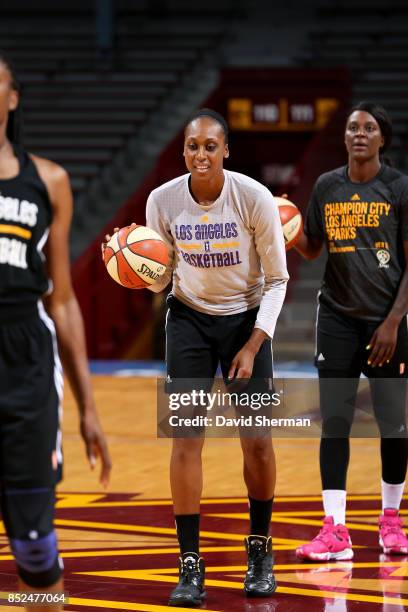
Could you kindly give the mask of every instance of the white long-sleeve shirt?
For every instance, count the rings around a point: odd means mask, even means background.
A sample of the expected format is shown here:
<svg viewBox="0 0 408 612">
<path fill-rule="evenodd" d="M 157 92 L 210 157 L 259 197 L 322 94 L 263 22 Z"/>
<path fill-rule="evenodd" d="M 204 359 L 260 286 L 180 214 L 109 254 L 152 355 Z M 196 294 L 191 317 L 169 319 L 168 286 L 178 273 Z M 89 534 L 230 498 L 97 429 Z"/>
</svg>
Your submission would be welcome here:
<svg viewBox="0 0 408 612">
<path fill-rule="evenodd" d="M 198 204 L 191 195 L 188 183 L 190 175 L 186 174 L 170 181 L 152 191 L 148 199 L 146 212 L 147 226 L 158 232 L 168 247 L 170 261 L 165 275 L 149 288 L 158 293 L 173 279 L 172 294 L 192 309 L 211 315 L 226 315 L 238 313 L 260 306 L 255 326 L 263 330 L 272 338 L 278 317 L 284 300 L 288 278 L 284 241 L 278 208 L 269 190 L 258 182 L 240 173 L 224 170 L 224 184 L 218 200 L 207 206 Z"/>
</svg>

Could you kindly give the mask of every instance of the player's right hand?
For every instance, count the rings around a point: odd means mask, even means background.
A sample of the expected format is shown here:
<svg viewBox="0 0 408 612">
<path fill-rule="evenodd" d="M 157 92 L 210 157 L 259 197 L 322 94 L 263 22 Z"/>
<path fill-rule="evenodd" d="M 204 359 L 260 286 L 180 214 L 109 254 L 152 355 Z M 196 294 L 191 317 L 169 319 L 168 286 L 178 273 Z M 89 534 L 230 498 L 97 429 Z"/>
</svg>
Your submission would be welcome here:
<svg viewBox="0 0 408 612">
<path fill-rule="evenodd" d="M 86 451 L 91 469 L 94 469 L 98 456 L 101 461 L 100 483 L 106 488 L 108 485 L 112 465 L 106 439 L 99 421 L 98 414 L 93 406 L 92 409 L 87 409 L 81 417 L 80 426 L 80 431 L 86 447 Z"/>
<path fill-rule="evenodd" d="M 374 332 L 366 349 L 370 351 L 367 362 L 372 367 L 381 367 L 387 363 L 389 363 L 393 356 L 397 345 L 399 323 L 387 317 Z"/>
</svg>

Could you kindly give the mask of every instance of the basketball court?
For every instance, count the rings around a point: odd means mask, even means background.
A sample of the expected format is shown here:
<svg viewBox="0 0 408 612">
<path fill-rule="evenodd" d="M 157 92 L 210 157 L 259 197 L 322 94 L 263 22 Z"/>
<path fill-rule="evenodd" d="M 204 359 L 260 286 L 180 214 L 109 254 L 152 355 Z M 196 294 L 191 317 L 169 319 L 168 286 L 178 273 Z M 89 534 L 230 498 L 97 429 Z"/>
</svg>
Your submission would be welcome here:
<svg viewBox="0 0 408 612">
<path fill-rule="evenodd" d="M 159 612 L 167 608 L 167 597 L 177 580 L 178 548 L 173 519 L 168 476 L 170 440 L 156 438 L 156 377 L 160 373 L 155 364 L 116 370 L 114 375 L 106 375 L 112 365 L 98 366 L 105 374 L 93 374 L 97 402 L 110 445 L 114 466 L 109 491 L 103 491 L 86 463 L 77 427 L 77 416 L 70 390 L 66 390 L 64 427 L 65 439 L 65 479 L 59 489 L 56 522 L 66 573 L 66 589 L 70 602 L 65 609 L 87 612 L 94 610 L 130 610 Z M 243 539 L 247 533 L 248 513 L 241 473 L 241 453 L 237 439 L 207 439 L 204 453 L 204 496 L 202 504 L 201 552 L 205 558 L 208 596 L 202 609 L 221 612 L 237 611 L 254 612 L 296 611 L 305 610 L 335 612 L 376 610 L 402 612 L 408 604 L 408 557 L 385 557 L 379 549 L 376 523 L 380 507 L 378 439 L 353 440 L 349 478 L 348 523 L 355 551 L 354 562 L 305 564 L 297 561 L 293 549 L 315 535 L 322 521 L 318 464 L 318 439 L 280 439 L 275 442 L 278 473 L 272 528 L 278 589 L 273 597 L 265 599 L 246 599 L 241 588 L 246 567 Z M 1 536 L 0 567 L 0 592 L 9 592 L 17 589 L 13 563 L 4 532 Z"/>
<path fill-rule="evenodd" d="M 12 259 L 31 245 L 27 253 L 38 260 L 47 237 L 45 225 L 35 246 L 33 228 L 10 209 L 11 199 L 37 207 L 37 194 L 47 211 L 52 194 L 41 175 L 33 197 L 19 193 L 23 174 L 7 174 L 17 150 L 7 152 L 6 134 L 18 146 L 21 125 L 25 150 L 61 165 L 69 175 L 75 203 L 70 238 L 73 283 L 83 317 L 97 409 L 107 438 L 113 464 L 110 486 L 104 490 L 98 480 L 100 466 L 90 470 L 80 433 L 76 403 L 66 383 L 63 420 L 64 478 L 57 490 L 55 525 L 65 569 L 66 610 L 73 612 L 123 611 L 160 612 L 168 609 L 168 597 L 178 580 L 178 546 L 169 481 L 171 444 L 157 414 L 157 378 L 164 379 L 165 320 L 164 294 L 130 290 L 156 282 L 165 271 L 167 250 L 162 242 L 145 247 L 156 240 L 144 226 L 155 227 L 146 218 L 146 203 L 152 190 L 185 173 L 195 154 L 184 148 L 185 124 L 198 108 L 210 107 L 227 119 L 231 156 L 225 168 L 260 182 L 274 194 L 289 196 L 278 203 L 287 247 L 292 245 L 302 224 L 296 206 L 305 214 L 317 177 L 346 164 L 345 129 L 350 110 L 363 99 L 386 108 L 393 122 L 394 138 L 390 158 L 401 173 L 408 174 L 408 18 L 407 1 L 313 0 L 309 2 L 222 0 L 193 3 L 187 0 L 44 0 L 1 2 L 1 53 L 13 99 L 22 84 L 22 105 L 6 102 L 2 80 L 0 159 L 6 171 L 0 180 L 0 282 L 8 284 L 3 265 L 18 267 Z M 247 560 L 243 541 L 249 530 L 248 502 L 242 472 L 242 454 L 238 438 L 207 437 L 203 454 L 204 487 L 201 506 L 200 551 L 206 562 L 206 599 L 201 608 L 209 612 L 399 612 L 408 609 L 408 556 L 384 556 L 378 542 L 378 519 L 381 509 L 381 461 L 377 431 L 368 433 L 360 403 L 360 416 L 353 434 L 347 484 L 347 524 L 353 544 L 354 560 L 335 563 L 301 563 L 294 554 L 297 547 L 315 537 L 324 520 L 319 463 L 319 426 L 295 436 L 288 427 L 274 432 L 277 478 L 271 529 L 278 589 L 271 598 L 248 599 L 242 590 Z M 389 206 L 402 203 L 407 191 L 370 184 L 372 179 L 351 181 L 354 186 L 327 192 L 329 253 L 354 253 L 356 248 L 377 253 L 360 267 L 368 288 L 362 297 L 364 318 L 382 321 L 381 299 L 395 283 L 386 281 L 394 239 Z M 273 341 L 276 356 L 283 362 L 275 369 L 276 378 L 302 380 L 285 406 L 284 417 L 310 416 L 302 401 L 311 406 L 311 417 L 320 417 L 319 399 L 310 402 L 308 378 L 315 378 L 314 359 L 316 294 L 323 276 L 324 258 L 305 262 L 292 248 L 287 255 L 290 282 Z M 188 275 L 210 266 L 224 268 L 254 260 L 241 238 L 262 246 L 252 222 L 235 233 L 236 222 L 208 213 L 223 191 L 219 191 L 185 188 L 187 198 L 205 206 L 196 221 L 189 220 L 178 194 L 174 236 Z M 4 526 L 0 519 L 0 610 L 24 610 L 10 599 L 18 590 L 16 569 Z M 365 240 L 376 216 L 386 221 L 385 234 Z M 102 264 L 100 246 L 105 234 L 136 224 L 112 236 Z M 25 290 L 18 275 L 10 294 L 25 300 Z M 388 440 L 390 463 L 399 464 L 394 440 Z M 382 145 L 377 147 L 379 163 L 388 133 L 379 122 Z M 367 136 L 376 131 L 362 120 L 354 126 Z M 346 273 L 345 294 L 361 285 Z M 399 513 L 408 529 L 407 495 Z M 228 273 L 220 280 L 215 297 L 230 283 Z M 211 164 L 188 170 L 211 176 Z M 157 208 L 161 229 L 168 214 L 167 208 Z M 218 135 L 225 154 L 228 130 Z M 398 364 L 401 378 L 406 369 L 405 356 Z M 316 360 L 330 362 L 318 349 Z M 369 397 L 367 378 L 361 396 Z M 23 257 L 17 274 L 28 267 Z M 407 221 L 398 208 L 398 224 Z M 325 464 L 333 467 L 341 452 Z M 390 414 L 388 393 L 384 412 Z M 80 354 L 74 341 L 71 353 Z"/>
</svg>

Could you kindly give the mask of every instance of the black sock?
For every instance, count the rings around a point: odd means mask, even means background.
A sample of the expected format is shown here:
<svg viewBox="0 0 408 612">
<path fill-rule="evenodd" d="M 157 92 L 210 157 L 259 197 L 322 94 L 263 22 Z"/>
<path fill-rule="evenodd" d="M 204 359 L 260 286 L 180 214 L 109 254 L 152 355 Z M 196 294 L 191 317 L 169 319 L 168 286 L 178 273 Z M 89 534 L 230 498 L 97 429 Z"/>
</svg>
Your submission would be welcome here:
<svg viewBox="0 0 408 612">
<path fill-rule="evenodd" d="M 185 515 L 175 515 L 176 526 L 180 549 L 182 555 L 187 552 L 194 552 L 199 554 L 199 524 L 200 514 L 187 514 Z"/>
<path fill-rule="evenodd" d="M 248 496 L 249 501 L 250 523 L 250 535 L 260 535 L 268 538 L 272 512 L 273 497 L 268 500 L 256 500 Z"/>
</svg>

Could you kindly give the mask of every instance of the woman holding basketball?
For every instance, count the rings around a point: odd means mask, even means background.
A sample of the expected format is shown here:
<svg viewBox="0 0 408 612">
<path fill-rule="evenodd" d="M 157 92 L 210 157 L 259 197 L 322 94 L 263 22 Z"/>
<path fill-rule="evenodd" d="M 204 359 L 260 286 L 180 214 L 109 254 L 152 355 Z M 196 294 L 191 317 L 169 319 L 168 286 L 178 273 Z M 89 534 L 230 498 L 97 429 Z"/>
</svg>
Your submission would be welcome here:
<svg viewBox="0 0 408 612">
<path fill-rule="evenodd" d="M 184 157 L 188 173 L 161 186 L 150 194 L 147 205 L 147 225 L 159 233 L 168 246 L 171 261 L 165 276 L 150 288 L 159 292 L 173 279 L 173 287 L 168 299 L 168 311 L 166 329 L 167 390 L 177 389 L 180 379 L 202 379 L 212 382 L 219 362 L 225 381 L 230 382 L 237 379 L 261 379 L 269 391 L 272 375 L 271 340 L 284 298 L 288 279 L 284 243 L 278 210 L 269 191 L 265 187 L 246 176 L 225 170 L 222 163 L 228 156 L 228 127 L 223 117 L 208 109 L 202 109 L 193 116 L 185 128 Z M 171 594 L 169 606 L 198 606 L 204 597 L 204 564 L 199 554 L 199 527 L 202 474 L 201 455 L 204 438 L 174 438 L 170 470 L 174 510 L 181 555 L 179 583 Z M 250 535 L 246 540 L 248 555 L 248 570 L 245 580 L 245 590 L 248 596 L 269 596 L 277 588 L 272 572 L 272 549 L 269 531 L 275 482 L 275 463 L 271 437 L 266 435 L 258 438 L 241 437 L 244 467 L 244 479 L 248 490 L 250 517 Z"/>
<path fill-rule="evenodd" d="M 325 244 L 329 254 L 319 300 L 317 328 L 316 365 L 319 373 L 322 428 L 320 460 L 325 518 L 322 530 L 312 542 L 298 548 L 296 553 L 299 558 L 309 560 L 344 560 L 353 558 L 352 544 L 345 523 L 346 501 L 346 478 L 349 459 L 349 435 L 353 419 L 358 380 L 362 372 L 369 378 L 373 406 L 381 437 L 382 483 L 382 513 L 379 519 L 379 542 L 384 552 L 390 554 L 408 554 L 408 544 L 398 512 L 404 489 L 408 451 L 405 409 L 408 350 L 407 315 L 408 307 L 408 178 L 383 162 L 381 155 L 391 145 L 392 129 L 390 119 L 382 107 L 364 102 L 353 108 L 348 117 L 345 132 L 345 142 L 348 154 L 348 165 L 323 175 L 317 180 L 307 212 L 304 233 L 294 247 L 307 259 L 317 258 Z"/>
<path fill-rule="evenodd" d="M 52 162 L 26 153 L 19 144 L 19 85 L 10 61 L 0 52 L 0 399 L 1 489 L 0 500 L 2 516 L 16 563 L 21 587 L 25 591 L 48 592 L 63 592 L 62 570 L 53 523 L 55 487 L 61 476 L 61 435 L 59 427 L 63 382 L 57 344 L 80 411 L 80 426 L 91 468 L 99 455 L 102 461 L 101 482 L 106 486 L 109 477 L 110 461 L 105 439 L 99 423 L 93 399 L 87 362 L 82 320 L 71 283 L 68 244 L 69 229 L 72 212 L 72 198 L 68 176 L 62 168 Z M 35 609 L 61 610 L 60 604 Z"/>
</svg>

